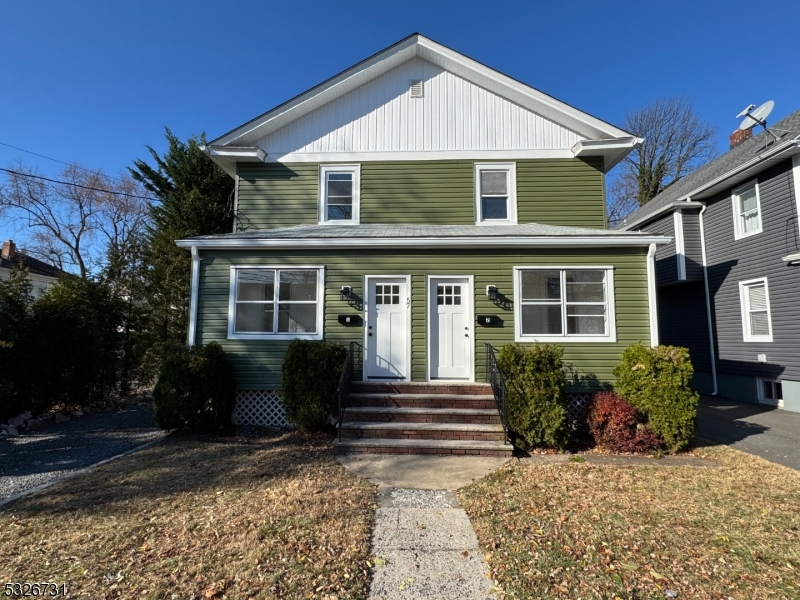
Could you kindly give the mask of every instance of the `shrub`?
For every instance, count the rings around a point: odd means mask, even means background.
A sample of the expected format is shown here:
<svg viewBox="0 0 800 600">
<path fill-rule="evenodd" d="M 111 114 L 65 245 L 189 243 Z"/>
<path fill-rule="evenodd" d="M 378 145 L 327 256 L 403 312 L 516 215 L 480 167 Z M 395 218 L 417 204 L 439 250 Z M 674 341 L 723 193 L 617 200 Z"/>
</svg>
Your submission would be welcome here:
<svg viewBox="0 0 800 600">
<path fill-rule="evenodd" d="M 587 421 L 588 429 L 596 445 L 614 452 L 646 452 L 656 450 L 661 446 L 661 441 L 644 424 L 645 416 L 629 403 L 612 392 L 600 392 L 593 397 L 588 407 L 587 414 Z"/>
<path fill-rule="evenodd" d="M 153 399 L 156 422 L 162 429 L 177 429 L 192 432 L 209 432 L 230 426 L 235 401 L 236 387 L 232 368 L 221 346 L 216 341 L 207 345 L 190 348 L 178 345 L 172 345 L 166 348 L 157 383 L 153 393 Z"/>
<path fill-rule="evenodd" d="M 31 316 L 31 285 L 25 270 L 18 268 L 13 268 L 8 279 L 0 280 L 0 423 L 30 408 L 28 384 L 30 380 L 31 354 L 28 347 L 31 339 L 30 333 L 32 325 Z"/>
<path fill-rule="evenodd" d="M 287 420 L 305 431 L 320 431 L 330 426 L 332 417 L 336 414 L 338 405 L 337 389 L 346 356 L 346 349 L 343 345 L 325 341 L 293 340 L 290 344 L 285 355 L 282 373 L 283 397 Z"/>
<path fill-rule="evenodd" d="M 645 347 L 640 342 L 629 347 L 623 352 L 621 362 L 613 369 L 616 380 L 615 389 L 621 396 L 646 415 L 649 429 L 661 438 L 670 451 L 674 452 L 684 449 L 694 436 L 699 395 L 688 384 L 694 372 L 687 348 L 669 346 Z"/>
<path fill-rule="evenodd" d="M 502 347 L 498 357 L 498 365 L 504 375 L 508 391 L 507 410 L 509 428 L 524 440 L 528 446 L 544 446 L 563 449 L 569 439 L 568 416 L 568 401 L 566 393 L 566 377 L 562 365 L 563 348 L 543 343 L 525 347 L 519 344 L 510 344 Z"/>
</svg>

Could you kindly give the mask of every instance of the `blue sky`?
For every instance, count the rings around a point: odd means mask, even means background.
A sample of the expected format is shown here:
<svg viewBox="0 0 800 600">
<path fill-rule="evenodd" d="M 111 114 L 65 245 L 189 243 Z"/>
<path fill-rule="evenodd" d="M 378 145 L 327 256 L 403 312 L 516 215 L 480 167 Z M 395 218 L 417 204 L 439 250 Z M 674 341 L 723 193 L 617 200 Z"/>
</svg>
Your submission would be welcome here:
<svg viewBox="0 0 800 600">
<path fill-rule="evenodd" d="M 406 0 L 398 2 L 164 1 L 32 1 L 3 3 L 0 23 L 0 142 L 115 174 L 146 153 L 146 144 L 163 151 L 163 127 L 168 126 L 181 137 L 204 131 L 212 139 L 416 31 L 614 124 L 621 123 L 626 113 L 657 99 L 685 95 L 693 100 L 698 114 L 719 126 L 720 150 L 727 150 L 727 135 L 737 127 L 735 116 L 745 105 L 775 99 L 773 122 L 800 107 L 800 83 L 795 36 L 800 20 L 799 2 L 651 2 L 647 1 L 449 2 Z M 0 145 L 0 166 L 20 157 L 46 174 L 56 174 L 61 166 Z"/>
</svg>

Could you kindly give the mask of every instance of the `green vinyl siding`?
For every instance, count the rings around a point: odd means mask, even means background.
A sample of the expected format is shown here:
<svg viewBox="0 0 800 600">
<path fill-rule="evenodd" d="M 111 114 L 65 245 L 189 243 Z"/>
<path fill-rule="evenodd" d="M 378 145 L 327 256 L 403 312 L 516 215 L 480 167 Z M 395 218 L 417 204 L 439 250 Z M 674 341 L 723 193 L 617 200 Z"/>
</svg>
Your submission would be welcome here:
<svg viewBox="0 0 800 600">
<path fill-rule="evenodd" d="M 360 223 L 368 224 L 475 224 L 474 164 L 481 161 L 450 160 L 435 161 L 361 162 L 361 206 Z M 518 222 L 605 228 L 604 182 L 601 166 L 602 161 L 599 157 L 594 159 L 544 159 L 516 161 Z M 240 164 L 237 209 L 239 230 L 285 227 L 318 223 L 319 184 L 319 166 L 314 163 L 287 164 L 270 163 L 266 164 Z"/>
<path fill-rule="evenodd" d="M 357 300 L 364 297 L 364 275 L 411 275 L 412 353 L 411 373 L 413 381 L 424 381 L 426 377 L 426 275 L 475 275 L 475 314 L 493 314 L 502 317 L 503 327 L 482 327 L 474 324 L 476 380 L 483 381 L 485 373 L 484 342 L 497 347 L 514 342 L 513 266 L 614 266 L 617 342 L 564 343 L 565 361 L 585 385 L 612 380 L 612 370 L 624 348 L 638 340 L 648 342 L 650 338 L 646 270 L 646 249 L 620 248 L 603 250 L 585 249 L 520 251 L 498 250 L 337 250 L 335 255 L 313 251 L 224 251 L 202 252 L 197 331 L 200 344 L 218 340 L 229 354 L 234 364 L 239 387 L 243 389 L 280 389 L 282 359 L 289 341 L 227 340 L 230 279 L 230 266 L 235 265 L 298 265 L 326 267 L 324 319 L 324 339 L 345 343 L 352 341 L 363 343 L 363 328 L 338 324 L 338 315 L 364 315 Z M 484 291 L 487 285 L 497 285 L 501 297 L 497 303 L 490 302 Z M 340 299 L 339 289 L 346 285 L 353 287 L 354 298 L 350 302 Z"/>
</svg>

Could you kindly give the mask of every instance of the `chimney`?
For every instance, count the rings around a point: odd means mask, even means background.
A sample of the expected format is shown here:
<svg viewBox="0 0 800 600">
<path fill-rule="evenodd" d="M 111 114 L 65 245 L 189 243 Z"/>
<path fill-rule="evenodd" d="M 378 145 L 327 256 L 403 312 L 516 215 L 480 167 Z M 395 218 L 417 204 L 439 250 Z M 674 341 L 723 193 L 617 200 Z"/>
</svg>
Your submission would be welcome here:
<svg viewBox="0 0 800 600">
<path fill-rule="evenodd" d="M 731 134 L 729 138 L 730 150 L 738 146 L 748 139 L 752 138 L 752 128 L 744 130 L 740 130 L 738 129 Z"/>
<path fill-rule="evenodd" d="M 1 255 L 3 259 L 12 260 L 16 257 L 16 246 L 12 240 L 8 240 L 3 243 Z"/>
</svg>

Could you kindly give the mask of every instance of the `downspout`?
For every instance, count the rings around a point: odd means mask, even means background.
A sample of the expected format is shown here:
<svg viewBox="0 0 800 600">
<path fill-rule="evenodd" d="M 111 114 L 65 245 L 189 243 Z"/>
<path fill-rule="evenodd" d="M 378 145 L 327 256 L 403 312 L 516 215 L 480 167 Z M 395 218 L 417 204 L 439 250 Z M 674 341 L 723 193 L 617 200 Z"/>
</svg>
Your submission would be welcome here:
<svg viewBox="0 0 800 600">
<path fill-rule="evenodd" d="M 717 374 L 716 369 L 715 350 L 711 304 L 711 300 L 708 277 L 708 273 L 704 226 L 704 214 L 707 209 L 707 205 L 704 205 L 699 212 L 699 220 L 701 240 L 702 263 L 703 269 L 703 279 L 704 283 L 709 341 L 712 380 L 713 390 L 711 395 L 716 396 L 718 392 Z"/>
<path fill-rule="evenodd" d="M 656 250 L 656 244 L 652 242 L 649 246 L 647 257 L 647 272 L 648 292 L 651 347 L 659 346 L 659 335 L 658 323 L 657 300 L 656 275 L 656 266 L 655 262 Z"/>
<path fill-rule="evenodd" d="M 190 300 L 188 330 L 188 346 L 192 348 L 195 344 L 199 285 L 200 256 L 197 246 L 191 246 L 191 253 L 192 258 Z"/>
</svg>

